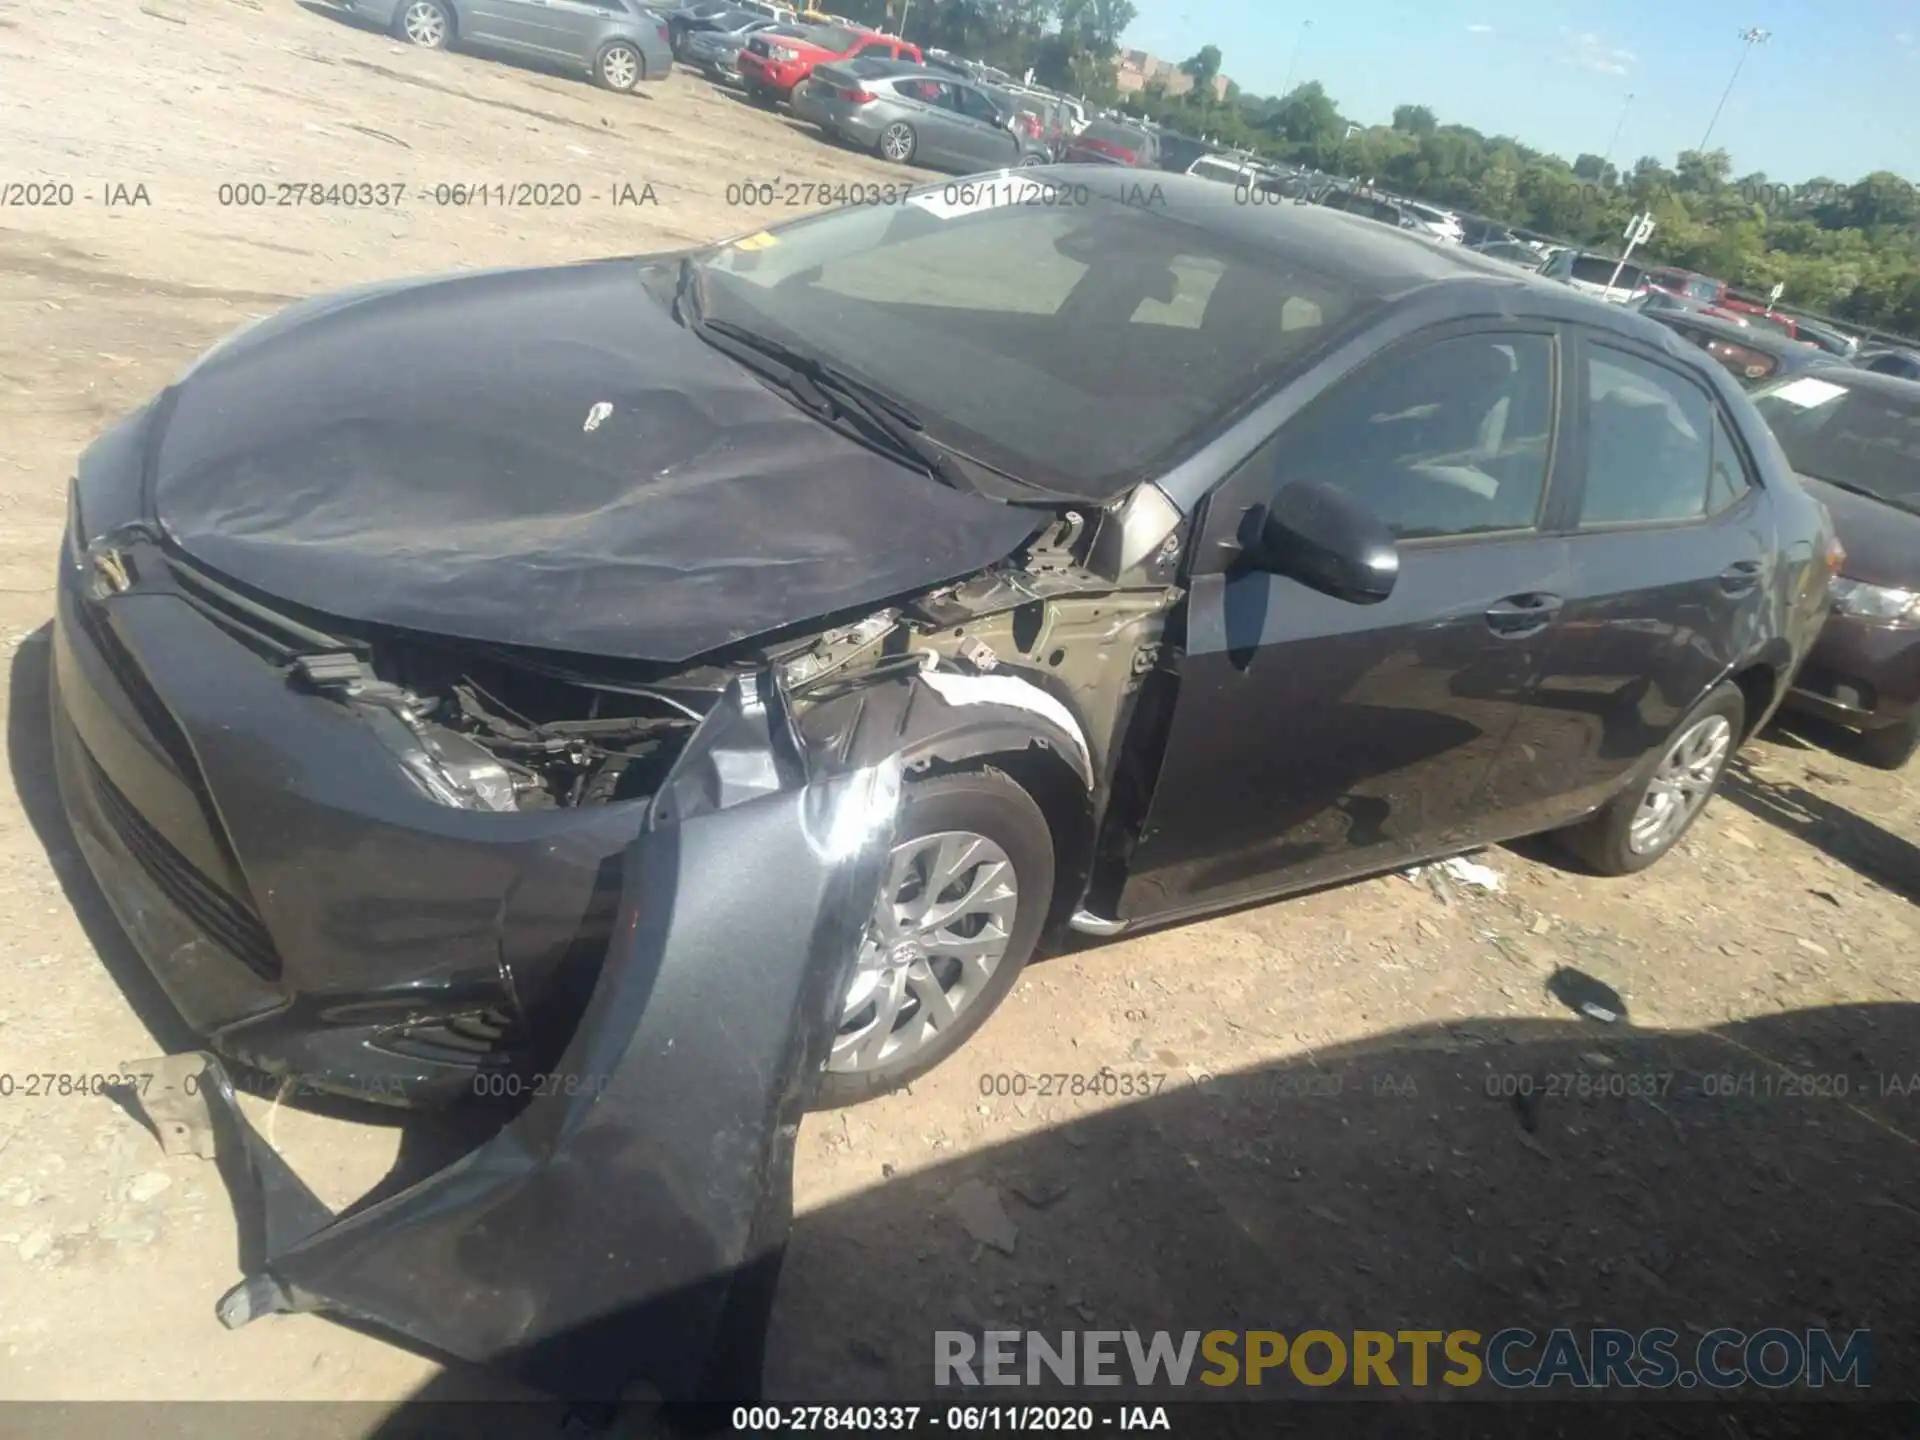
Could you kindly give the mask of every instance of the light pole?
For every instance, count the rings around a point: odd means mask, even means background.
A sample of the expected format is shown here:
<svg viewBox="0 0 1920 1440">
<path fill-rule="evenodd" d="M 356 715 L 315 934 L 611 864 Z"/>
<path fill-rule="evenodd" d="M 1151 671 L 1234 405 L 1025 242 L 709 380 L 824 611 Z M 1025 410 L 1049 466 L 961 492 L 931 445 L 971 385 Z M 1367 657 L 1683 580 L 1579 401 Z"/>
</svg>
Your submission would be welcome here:
<svg viewBox="0 0 1920 1440">
<path fill-rule="evenodd" d="M 1630 92 L 1625 95 L 1621 112 L 1614 131 L 1603 154 L 1600 179 L 1604 182 L 1604 173 L 1616 148 L 1634 98 L 1634 94 Z"/>
<path fill-rule="evenodd" d="M 1313 23 L 1310 19 L 1302 22 L 1301 29 L 1290 61 L 1286 81 L 1278 94 L 1283 98 L 1290 93 L 1294 77 L 1297 72 L 1298 64 L 1308 31 Z"/>
<path fill-rule="evenodd" d="M 1705 154 L 1707 143 L 1744 64 L 1745 60 L 1755 46 L 1766 43 L 1771 37 L 1769 32 L 1757 26 L 1738 32 L 1743 47 L 1726 87 L 1697 149 L 1697 153 Z"/>
</svg>

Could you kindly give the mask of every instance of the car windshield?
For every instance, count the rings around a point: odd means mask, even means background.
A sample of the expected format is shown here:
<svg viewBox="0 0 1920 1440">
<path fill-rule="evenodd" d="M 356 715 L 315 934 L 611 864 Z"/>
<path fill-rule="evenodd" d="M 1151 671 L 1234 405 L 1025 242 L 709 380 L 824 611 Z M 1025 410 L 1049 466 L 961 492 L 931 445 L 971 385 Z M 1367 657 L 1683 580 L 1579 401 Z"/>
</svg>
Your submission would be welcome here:
<svg viewBox="0 0 1920 1440">
<path fill-rule="evenodd" d="M 702 266 L 704 312 L 804 349 L 911 409 L 935 440 L 992 468 L 1054 493 L 1104 501 L 1182 458 L 1267 387 L 1381 301 L 1368 278 L 1317 271 L 1278 249 L 1234 239 L 1231 225 L 1194 223 L 1206 205 L 1143 209 L 1083 188 L 1071 206 L 975 203 L 947 188 L 918 192 L 906 205 L 835 210 L 708 253 Z M 1241 215 L 1223 186 L 1217 208 Z"/>
<path fill-rule="evenodd" d="M 1903 509 L 1920 514 L 1920 386 L 1911 393 L 1889 393 L 1878 384 L 1853 387 L 1823 376 L 1804 376 L 1758 392 L 1754 399 L 1796 472 L 1877 498 Z"/>
<path fill-rule="evenodd" d="M 869 37 L 858 31 L 841 26 L 825 26 L 812 31 L 808 37 L 812 43 L 835 53 L 844 53 Z"/>
</svg>

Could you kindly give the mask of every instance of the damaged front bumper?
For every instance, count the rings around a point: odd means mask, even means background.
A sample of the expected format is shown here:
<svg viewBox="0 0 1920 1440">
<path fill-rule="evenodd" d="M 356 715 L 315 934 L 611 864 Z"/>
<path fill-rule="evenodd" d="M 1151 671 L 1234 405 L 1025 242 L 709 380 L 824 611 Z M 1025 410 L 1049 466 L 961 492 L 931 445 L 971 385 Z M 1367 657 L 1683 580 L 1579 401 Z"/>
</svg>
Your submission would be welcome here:
<svg viewBox="0 0 1920 1440">
<path fill-rule="evenodd" d="M 169 1151 L 217 1155 L 262 1257 L 218 1305 L 229 1328 L 278 1312 L 318 1311 L 460 1360 L 508 1368 L 536 1387 L 575 1402 L 611 1402 L 641 1384 L 669 1400 L 743 1400 L 757 1396 L 765 1322 L 790 1221 L 794 1137 L 831 1042 L 837 1012 L 892 842 L 902 774 L 896 754 L 802 753 L 775 688 L 750 678 L 735 682 L 679 759 L 644 830 L 627 851 L 619 915 L 605 962 L 572 1042 L 533 1100 L 499 1133 L 453 1165 L 386 1199 L 335 1218 L 247 1123 L 220 1061 L 202 1052 L 129 1066 L 159 1076 L 141 1100 Z"/>
</svg>

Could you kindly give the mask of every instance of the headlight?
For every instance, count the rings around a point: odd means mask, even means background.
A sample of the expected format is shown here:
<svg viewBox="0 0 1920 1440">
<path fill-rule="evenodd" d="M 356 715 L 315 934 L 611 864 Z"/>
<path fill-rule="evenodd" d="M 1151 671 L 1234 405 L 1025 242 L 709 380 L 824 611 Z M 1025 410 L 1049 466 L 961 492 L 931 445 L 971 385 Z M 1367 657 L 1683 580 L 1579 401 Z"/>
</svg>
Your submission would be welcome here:
<svg viewBox="0 0 1920 1440">
<path fill-rule="evenodd" d="M 1920 627 L 1920 591 L 1877 586 L 1844 577 L 1837 577 L 1830 584 L 1830 594 L 1835 612 L 1900 628 Z"/>
</svg>

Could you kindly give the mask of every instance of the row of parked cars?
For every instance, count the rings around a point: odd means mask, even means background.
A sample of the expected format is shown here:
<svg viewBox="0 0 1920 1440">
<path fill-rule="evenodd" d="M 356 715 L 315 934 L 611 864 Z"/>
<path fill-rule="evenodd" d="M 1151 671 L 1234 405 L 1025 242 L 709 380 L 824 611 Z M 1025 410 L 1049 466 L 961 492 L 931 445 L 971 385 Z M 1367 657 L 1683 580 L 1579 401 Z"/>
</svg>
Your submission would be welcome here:
<svg viewBox="0 0 1920 1440">
<path fill-rule="evenodd" d="M 770 108 L 785 105 L 795 118 L 812 123 L 830 137 L 895 162 L 963 173 L 1043 164 L 1063 157 L 1075 132 L 1088 122 L 1079 101 L 1021 82 L 992 67 L 842 20 L 814 24 L 805 17 L 780 21 L 731 0 L 696 0 L 667 16 L 674 58 L 717 82 L 741 87 L 753 102 Z"/>
</svg>

